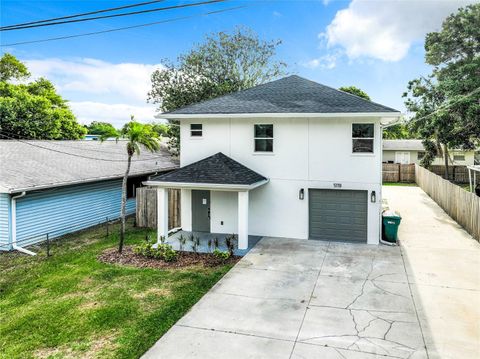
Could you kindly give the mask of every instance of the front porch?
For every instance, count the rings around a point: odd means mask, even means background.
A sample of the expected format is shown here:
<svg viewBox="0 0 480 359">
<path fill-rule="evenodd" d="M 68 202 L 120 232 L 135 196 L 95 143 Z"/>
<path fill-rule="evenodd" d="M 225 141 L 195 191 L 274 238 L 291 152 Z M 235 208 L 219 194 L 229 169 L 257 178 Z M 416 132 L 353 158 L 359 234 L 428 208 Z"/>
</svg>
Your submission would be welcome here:
<svg viewBox="0 0 480 359">
<path fill-rule="evenodd" d="M 228 235 L 235 234 L 238 241 L 235 249 L 240 253 L 245 253 L 261 238 L 256 236 L 249 236 L 249 195 L 250 191 L 268 183 L 268 179 L 228 157 L 221 153 L 214 155 L 148 181 L 144 184 L 157 188 L 157 239 L 160 243 L 163 237 L 167 243 L 179 245 L 178 240 L 180 234 L 169 237 L 168 218 L 168 189 L 181 189 L 181 228 L 190 238 L 191 232 L 201 240 L 203 249 L 207 251 L 208 239 L 222 238 L 223 246 Z"/>
<path fill-rule="evenodd" d="M 220 233 L 216 233 L 194 232 L 181 230 L 172 234 L 171 234 L 165 242 L 171 245 L 176 250 L 192 251 L 192 237 L 199 240 L 199 244 L 197 248 L 197 252 L 202 253 L 211 253 L 214 249 L 213 245 L 209 247 L 209 242 L 212 244 L 216 237 L 219 243 L 218 249 L 222 251 L 228 251 L 225 240 L 229 234 Z M 241 256 L 245 255 L 259 242 L 262 237 L 249 235 L 248 238 L 248 245 L 246 249 L 239 249 L 238 244 L 238 239 L 234 239 L 234 255 Z M 184 244 L 180 245 L 180 237 L 182 236 L 187 239 Z"/>
</svg>

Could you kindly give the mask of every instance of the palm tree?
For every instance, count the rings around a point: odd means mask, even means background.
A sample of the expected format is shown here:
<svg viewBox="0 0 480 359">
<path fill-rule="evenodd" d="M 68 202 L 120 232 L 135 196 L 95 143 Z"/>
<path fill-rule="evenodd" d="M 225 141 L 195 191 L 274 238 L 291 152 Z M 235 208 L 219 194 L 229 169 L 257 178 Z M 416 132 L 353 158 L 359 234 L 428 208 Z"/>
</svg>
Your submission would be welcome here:
<svg viewBox="0 0 480 359">
<path fill-rule="evenodd" d="M 126 147 L 128 159 L 127 160 L 127 167 L 123 178 L 122 187 L 121 214 L 121 227 L 119 247 L 119 253 L 122 253 L 125 234 L 126 213 L 127 191 L 127 181 L 130 171 L 132 158 L 134 154 L 140 155 L 141 145 L 147 150 L 154 153 L 160 149 L 160 143 L 158 134 L 151 125 L 146 124 L 142 124 L 134 120 L 134 116 L 131 116 L 131 121 L 126 124 L 121 131 L 116 130 L 106 132 L 101 135 L 100 140 L 103 141 L 109 138 L 115 137 L 117 141 L 121 138 L 127 141 Z"/>
</svg>

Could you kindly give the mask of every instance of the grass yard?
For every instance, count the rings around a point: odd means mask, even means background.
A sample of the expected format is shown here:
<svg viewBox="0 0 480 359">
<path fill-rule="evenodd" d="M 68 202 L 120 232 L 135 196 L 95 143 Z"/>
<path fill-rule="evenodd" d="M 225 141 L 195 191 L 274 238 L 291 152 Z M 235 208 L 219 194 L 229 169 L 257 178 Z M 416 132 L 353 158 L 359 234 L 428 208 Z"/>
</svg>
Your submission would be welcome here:
<svg viewBox="0 0 480 359">
<path fill-rule="evenodd" d="M 104 227 L 87 230 L 55 242 L 52 246 L 52 257 L 46 258 L 44 248 L 40 248 L 39 256 L 31 257 L 16 253 L 0 254 L 0 350 L 2 358 L 138 358 L 148 349 L 231 268 L 231 264 L 208 268 L 199 266 L 180 269 L 157 269 L 126 267 L 98 262 L 97 257 L 103 250 L 117 245 L 118 226 L 114 226 L 108 239 Z M 147 231 L 129 225 L 125 244 L 130 245 L 144 240 Z"/>
</svg>

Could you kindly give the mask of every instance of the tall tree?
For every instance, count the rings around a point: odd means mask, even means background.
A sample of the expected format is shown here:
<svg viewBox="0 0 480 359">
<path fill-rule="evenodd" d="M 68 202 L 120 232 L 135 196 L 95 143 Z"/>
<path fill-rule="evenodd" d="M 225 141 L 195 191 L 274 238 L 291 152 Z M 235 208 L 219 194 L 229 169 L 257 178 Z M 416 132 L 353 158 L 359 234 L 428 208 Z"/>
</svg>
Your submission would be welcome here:
<svg viewBox="0 0 480 359">
<path fill-rule="evenodd" d="M 5 136 L 38 139 L 81 139 L 86 132 L 85 128 L 78 123 L 67 102 L 56 92 L 55 88 L 51 82 L 43 78 L 27 83 L 12 83 L 12 79 L 17 81 L 27 79 L 30 75 L 25 65 L 9 54 L 4 54 L 0 61 L 0 130 Z"/>
<path fill-rule="evenodd" d="M 107 122 L 95 121 L 91 121 L 90 125 L 86 126 L 88 133 L 88 134 L 97 135 L 102 135 L 105 133 L 112 133 L 116 131 L 114 126 L 111 124 Z"/>
<path fill-rule="evenodd" d="M 454 148 L 470 149 L 474 148 L 480 136 L 480 4 L 474 4 L 460 9 L 445 20 L 440 31 L 427 34 L 425 44 L 426 56 L 426 62 L 434 67 L 431 75 L 410 81 L 408 85 L 405 104 L 408 110 L 413 113 L 412 123 L 424 140 L 428 154 L 424 164 L 429 165 L 428 160 L 433 160 L 435 154 L 443 155 L 445 163 L 445 178 L 448 178 L 449 149 Z"/>
<path fill-rule="evenodd" d="M 358 96 L 367 100 L 370 100 L 370 97 L 366 92 L 355 86 L 342 86 L 344 87 L 340 87 L 339 90 Z"/>
<path fill-rule="evenodd" d="M 164 69 L 156 70 L 152 75 L 152 88 L 148 95 L 148 100 L 159 105 L 158 112 L 171 111 L 198 102 L 255 86 L 266 82 L 285 74 L 286 64 L 275 59 L 277 47 L 282 43 L 278 40 L 270 41 L 261 40 L 251 29 L 238 28 L 231 33 L 221 32 L 207 36 L 202 44 L 198 45 L 187 53 L 179 56 L 176 63 L 165 62 Z M 179 154 L 179 132 L 178 121 L 169 121 L 170 150 L 175 153 Z"/>
<path fill-rule="evenodd" d="M 160 149 L 160 142 L 158 139 L 158 134 L 153 130 L 152 125 L 137 123 L 132 116 L 131 121 L 126 124 L 121 131 L 117 131 L 112 127 L 109 132 L 105 132 L 101 135 L 100 140 L 103 141 L 109 138 L 115 137 L 117 140 L 121 138 L 126 141 L 127 163 L 127 167 L 123 178 L 122 185 L 121 214 L 121 226 L 119 246 L 119 253 L 122 253 L 125 235 L 126 215 L 127 189 L 127 182 L 130 171 L 132 158 L 135 154 L 139 155 L 142 147 L 148 151 L 155 152 Z"/>
</svg>

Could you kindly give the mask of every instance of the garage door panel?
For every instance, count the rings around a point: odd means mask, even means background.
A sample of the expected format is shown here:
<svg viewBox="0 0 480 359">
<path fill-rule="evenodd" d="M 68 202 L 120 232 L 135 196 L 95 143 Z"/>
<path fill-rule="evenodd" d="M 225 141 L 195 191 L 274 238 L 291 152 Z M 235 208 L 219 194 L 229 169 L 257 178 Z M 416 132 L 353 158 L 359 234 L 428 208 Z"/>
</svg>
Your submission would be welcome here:
<svg viewBox="0 0 480 359">
<path fill-rule="evenodd" d="M 337 190 L 309 189 L 309 230 L 311 239 L 351 241 L 357 241 L 366 242 L 367 236 L 367 191 Z"/>
</svg>

